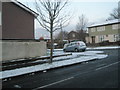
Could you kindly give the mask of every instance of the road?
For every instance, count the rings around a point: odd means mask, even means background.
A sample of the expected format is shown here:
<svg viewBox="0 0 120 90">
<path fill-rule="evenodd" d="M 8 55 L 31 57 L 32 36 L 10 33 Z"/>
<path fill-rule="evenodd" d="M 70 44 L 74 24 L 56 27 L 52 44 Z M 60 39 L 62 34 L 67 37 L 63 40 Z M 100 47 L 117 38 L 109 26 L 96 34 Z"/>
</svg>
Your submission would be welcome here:
<svg viewBox="0 0 120 90">
<path fill-rule="evenodd" d="M 118 88 L 120 83 L 118 75 L 120 71 L 120 69 L 117 68 L 120 67 L 120 56 L 118 55 L 120 51 L 120 49 L 114 49 L 112 50 L 101 50 L 108 54 L 108 57 L 100 60 L 97 60 L 84 63 L 60 68 L 56 69 L 48 70 L 49 71 L 38 72 L 27 75 L 17 77 L 13 78 L 11 78 L 8 80 L 3 80 L 2 85 L 3 85 L 3 89 L 6 88 L 30 88 L 34 90 L 37 90 L 41 88 Z"/>
</svg>

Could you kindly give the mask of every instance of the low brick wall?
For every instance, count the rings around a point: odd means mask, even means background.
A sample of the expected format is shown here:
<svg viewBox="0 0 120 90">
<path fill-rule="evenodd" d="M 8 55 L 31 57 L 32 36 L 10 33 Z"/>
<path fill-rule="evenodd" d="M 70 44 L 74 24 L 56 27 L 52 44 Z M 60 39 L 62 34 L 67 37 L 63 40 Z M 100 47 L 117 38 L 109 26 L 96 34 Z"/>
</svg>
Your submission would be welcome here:
<svg viewBox="0 0 120 90">
<path fill-rule="evenodd" d="M 92 47 L 104 46 L 120 46 L 120 41 L 116 42 L 110 42 L 104 41 L 104 42 L 92 44 L 88 43 L 90 44 L 87 43 L 87 46 L 92 46 L 90 47 L 94 46 Z"/>
<path fill-rule="evenodd" d="M 28 58 L 36 57 L 46 55 L 47 51 L 46 42 L 42 41 L 38 42 L 39 41 L 12 41 L 6 40 L 8 41 L 4 41 L 0 42 L 2 43 L 2 58 L 3 62 L 5 60 L 11 60 L 15 59 Z"/>
</svg>

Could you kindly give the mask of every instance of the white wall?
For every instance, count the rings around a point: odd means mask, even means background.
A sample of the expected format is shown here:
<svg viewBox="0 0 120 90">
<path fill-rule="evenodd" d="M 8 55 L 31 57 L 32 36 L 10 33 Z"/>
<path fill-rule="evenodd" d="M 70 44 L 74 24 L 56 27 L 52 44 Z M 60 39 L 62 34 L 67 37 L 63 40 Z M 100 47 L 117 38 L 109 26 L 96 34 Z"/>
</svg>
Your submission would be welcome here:
<svg viewBox="0 0 120 90">
<path fill-rule="evenodd" d="M 105 34 L 104 37 L 105 42 L 107 40 L 109 40 L 109 42 L 115 42 L 114 39 L 114 34 L 110 34 L 109 36 L 108 34 L 108 38 Z M 96 38 L 95 39 L 95 43 L 100 43 L 100 34 L 99 36 L 95 36 Z M 89 37 L 89 42 L 92 43 L 92 39 L 93 38 Z"/>
<path fill-rule="evenodd" d="M 109 42 L 115 42 L 114 39 L 114 35 L 109 35 Z"/>
<path fill-rule="evenodd" d="M 43 41 L 39 42 L 12 42 L 14 41 L 10 42 L 11 41 L 7 42 L 9 41 L 5 42 L 2 42 L 2 60 L 9 60 L 16 59 L 25 58 L 36 57 L 46 55 L 47 51 L 46 42 Z"/>
<path fill-rule="evenodd" d="M 99 43 L 99 36 L 95 36 L 95 43 Z"/>
</svg>

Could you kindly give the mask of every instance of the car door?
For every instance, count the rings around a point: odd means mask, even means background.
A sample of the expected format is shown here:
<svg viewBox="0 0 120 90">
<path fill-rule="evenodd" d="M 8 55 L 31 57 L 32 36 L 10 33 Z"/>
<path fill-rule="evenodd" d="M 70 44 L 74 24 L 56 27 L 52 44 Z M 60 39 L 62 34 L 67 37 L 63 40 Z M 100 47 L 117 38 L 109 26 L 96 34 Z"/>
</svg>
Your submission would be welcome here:
<svg viewBox="0 0 120 90">
<path fill-rule="evenodd" d="M 75 47 L 75 43 L 71 43 L 71 45 L 70 50 L 73 51 L 74 51 Z"/>
<path fill-rule="evenodd" d="M 66 47 L 66 51 L 70 51 L 70 45 L 69 43 Z"/>
<path fill-rule="evenodd" d="M 69 51 L 72 51 L 72 43 L 70 43 L 69 46 L 68 50 L 69 48 Z"/>
</svg>

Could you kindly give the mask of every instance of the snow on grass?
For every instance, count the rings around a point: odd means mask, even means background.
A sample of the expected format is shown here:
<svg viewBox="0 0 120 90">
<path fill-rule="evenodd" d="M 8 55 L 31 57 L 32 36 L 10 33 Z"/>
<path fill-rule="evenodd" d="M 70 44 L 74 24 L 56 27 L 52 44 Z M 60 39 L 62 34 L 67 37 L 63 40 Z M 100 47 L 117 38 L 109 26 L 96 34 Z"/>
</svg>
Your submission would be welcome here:
<svg viewBox="0 0 120 90">
<path fill-rule="evenodd" d="M 85 61 L 93 59 L 101 59 L 106 57 L 109 55 L 103 54 L 105 52 L 101 51 L 85 51 L 87 52 L 82 52 L 78 53 L 80 52 L 76 53 L 78 52 L 72 53 L 72 56 L 66 56 L 54 58 L 53 60 L 55 61 L 59 60 L 57 61 L 63 61 L 61 60 L 68 61 L 70 58 L 71 63 L 74 59 L 74 61 L 77 60 L 79 62 L 85 60 Z M 65 59 L 67 60 L 64 60 Z"/>
<path fill-rule="evenodd" d="M 47 63 L 33 66 L 25 67 L 17 69 L 12 70 L 2 71 L 0 73 L 0 79 L 2 79 L 15 76 L 21 75 L 34 72 L 39 71 L 40 71 L 53 68 L 60 67 L 64 66 L 78 63 L 91 60 L 96 59 L 100 59 L 105 58 L 109 55 L 103 54 L 105 52 L 101 51 L 87 51 L 85 52 L 76 52 L 72 53 L 72 54 L 71 56 L 67 56 L 59 57 L 53 59 L 54 62 L 50 63 L 52 64 Z M 100 53 L 102 54 L 97 54 Z M 64 60 L 65 59 L 67 60 Z"/>
</svg>

